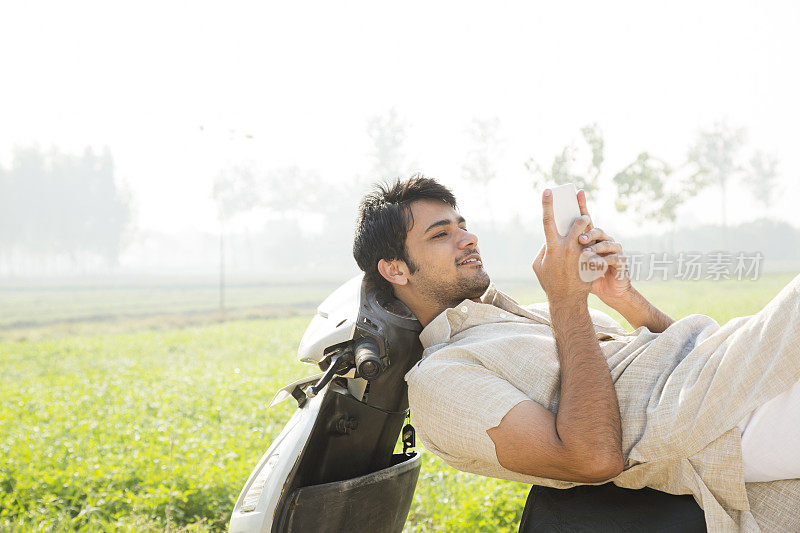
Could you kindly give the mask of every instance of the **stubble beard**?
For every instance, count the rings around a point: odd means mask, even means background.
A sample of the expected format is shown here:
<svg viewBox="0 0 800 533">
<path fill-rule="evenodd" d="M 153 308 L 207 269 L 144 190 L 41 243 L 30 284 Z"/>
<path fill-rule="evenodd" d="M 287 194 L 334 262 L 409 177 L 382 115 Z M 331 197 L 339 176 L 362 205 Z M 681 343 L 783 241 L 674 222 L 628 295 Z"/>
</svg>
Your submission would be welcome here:
<svg viewBox="0 0 800 533">
<path fill-rule="evenodd" d="M 476 299 L 484 294 L 490 283 L 489 274 L 483 268 L 467 267 L 476 270 L 453 280 L 442 280 L 435 276 L 431 276 L 429 272 L 418 271 L 417 274 L 423 274 L 416 280 L 420 294 L 442 309 L 454 307 L 466 299 Z"/>
</svg>

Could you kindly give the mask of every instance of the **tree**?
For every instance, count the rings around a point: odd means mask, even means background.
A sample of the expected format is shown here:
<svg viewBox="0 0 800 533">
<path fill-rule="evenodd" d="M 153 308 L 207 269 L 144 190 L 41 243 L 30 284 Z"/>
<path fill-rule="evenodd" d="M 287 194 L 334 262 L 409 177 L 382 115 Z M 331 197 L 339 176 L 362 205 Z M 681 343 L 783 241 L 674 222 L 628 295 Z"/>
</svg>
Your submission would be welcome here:
<svg viewBox="0 0 800 533">
<path fill-rule="evenodd" d="M 634 161 L 613 177 L 613 181 L 616 187 L 615 209 L 619 212 L 634 211 L 642 222 L 669 223 L 671 228 L 669 246 L 671 250 L 674 238 L 677 209 L 688 197 L 688 192 L 676 177 L 672 168 L 664 161 L 645 152 L 641 152 Z"/>
<path fill-rule="evenodd" d="M 597 124 L 584 126 L 580 131 L 585 142 L 591 150 L 591 162 L 586 171 L 595 187 L 599 179 L 601 170 L 604 160 L 604 140 L 602 132 Z"/>
<path fill-rule="evenodd" d="M 4 264 L 10 265 L 13 251 L 17 244 L 17 239 L 18 231 L 14 230 L 16 220 L 14 209 L 17 204 L 10 174 L 0 165 L 0 272 Z"/>
<path fill-rule="evenodd" d="M 252 164 L 241 164 L 224 169 L 218 173 L 213 185 L 212 196 L 217 205 L 218 218 L 223 221 L 228 221 L 237 215 L 250 210 L 262 202 L 257 172 Z"/>
<path fill-rule="evenodd" d="M 356 189 L 353 182 L 335 182 L 323 179 L 316 171 L 295 166 L 276 168 L 268 173 L 269 193 L 264 206 L 279 219 L 271 223 L 274 227 L 278 225 L 285 228 L 291 227 L 295 228 L 291 234 L 276 238 L 273 246 L 281 248 L 286 257 L 296 264 L 299 258 L 307 267 L 314 266 L 319 273 L 333 272 L 344 261 L 347 265 L 352 245 L 352 234 L 356 211 L 355 206 L 365 191 Z M 292 242 L 291 247 L 283 246 L 281 242 Z"/>
<path fill-rule="evenodd" d="M 637 159 L 612 178 L 617 190 L 617 199 L 614 206 L 620 213 L 632 209 L 637 213 L 642 221 L 649 221 L 674 223 L 676 216 L 676 209 L 685 201 L 685 191 L 668 191 L 668 184 L 673 173 L 672 168 L 662 160 L 651 156 L 646 152 L 642 152 Z"/>
<path fill-rule="evenodd" d="M 223 318 L 225 311 L 226 264 L 226 240 L 232 222 L 238 217 L 254 210 L 270 213 L 280 220 L 272 221 L 273 227 L 299 227 L 298 223 L 309 217 L 321 219 L 330 216 L 339 205 L 340 193 L 336 186 L 323 182 L 318 173 L 295 166 L 280 167 L 264 172 L 257 170 L 254 164 L 243 164 L 229 167 L 219 173 L 213 185 L 212 196 L 217 206 L 217 213 L 220 227 L 219 238 L 219 309 Z M 301 235 L 280 236 L 300 247 Z M 232 244 L 228 243 L 227 250 L 231 250 Z"/>
<path fill-rule="evenodd" d="M 750 159 L 743 176 L 743 182 L 751 191 L 755 199 L 767 210 L 774 202 L 776 190 L 774 186 L 778 173 L 778 160 L 776 156 L 757 150 Z"/>
<path fill-rule="evenodd" d="M 727 190 L 730 182 L 735 179 L 741 174 L 743 167 L 738 163 L 739 153 L 745 142 L 745 130 L 741 128 L 733 128 L 723 121 L 718 121 L 709 129 L 701 131 L 696 141 L 689 149 L 687 158 L 689 163 L 693 168 L 693 172 L 688 191 L 692 195 L 711 185 L 717 185 L 720 189 L 721 220 L 724 234 L 727 230 Z"/>
<path fill-rule="evenodd" d="M 225 233 L 226 225 L 235 217 L 254 208 L 262 202 L 258 180 L 256 171 L 252 165 L 238 165 L 222 170 L 213 182 L 212 196 L 217 206 L 217 212 L 220 229 L 219 234 L 219 312 L 224 319 L 225 311 Z"/>
<path fill-rule="evenodd" d="M 373 146 L 371 156 L 373 160 L 372 179 L 384 179 L 396 177 L 404 174 L 409 171 L 403 148 L 406 138 L 406 123 L 400 119 L 396 110 L 392 108 L 387 114 L 374 116 L 368 120 L 366 129 Z"/>
<path fill-rule="evenodd" d="M 79 175 L 84 176 L 88 187 L 91 192 L 90 196 L 93 205 L 89 211 L 94 214 L 86 220 L 84 230 L 94 237 L 94 251 L 104 256 L 109 263 L 116 264 L 120 253 L 125 243 L 126 229 L 130 221 L 130 192 L 116 184 L 114 178 L 114 163 L 110 150 L 106 147 L 101 154 L 95 155 L 88 147 L 77 163 L 80 168 Z"/>
<path fill-rule="evenodd" d="M 553 162 L 549 169 L 545 169 L 532 157 L 524 164 L 532 175 L 534 188 L 541 189 L 547 186 L 574 183 L 576 188 L 583 189 L 588 197 L 598 190 L 600 176 L 604 159 L 604 140 L 602 132 L 597 124 L 592 124 L 581 128 L 582 147 L 574 142 L 568 144 L 554 157 Z M 580 167 L 579 159 L 584 159 L 583 168 Z"/>
<path fill-rule="evenodd" d="M 495 164 L 501 153 L 501 143 L 499 139 L 500 123 L 499 118 L 477 119 L 472 120 L 466 130 L 471 142 L 465 163 L 462 167 L 462 174 L 466 182 L 483 188 L 483 194 L 486 204 L 487 213 L 492 225 L 494 220 L 492 213 L 489 193 L 492 182 L 496 179 L 497 175 Z"/>
<path fill-rule="evenodd" d="M 266 174 L 264 182 L 264 190 L 269 191 L 259 200 L 262 206 L 285 217 L 298 217 L 310 213 L 326 213 L 336 201 L 337 188 L 324 184 L 318 173 L 295 166 L 288 166 L 271 170 Z"/>
<path fill-rule="evenodd" d="M 0 232 L 0 242 L 6 250 L 4 254 L 11 268 L 14 254 L 31 263 L 27 266 L 44 270 L 63 257 L 69 257 L 73 267 L 80 266 L 85 259 L 99 256 L 109 265 L 115 265 L 125 245 L 131 221 L 130 194 L 115 180 L 113 157 L 107 147 L 99 155 L 87 147 L 81 156 L 66 154 L 55 148 L 45 152 L 35 146 L 14 148 L 10 170 L 2 172 L 2 205 L 4 230 Z"/>
</svg>

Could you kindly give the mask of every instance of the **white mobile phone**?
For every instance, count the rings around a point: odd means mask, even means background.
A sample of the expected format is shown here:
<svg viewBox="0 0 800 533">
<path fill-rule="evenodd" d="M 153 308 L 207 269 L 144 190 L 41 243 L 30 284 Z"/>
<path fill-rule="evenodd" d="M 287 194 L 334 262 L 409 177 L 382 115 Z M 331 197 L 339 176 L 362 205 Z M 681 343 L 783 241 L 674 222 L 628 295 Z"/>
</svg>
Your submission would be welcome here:
<svg viewBox="0 0 800 533">
<path fill-rule="evenodd" d="M 575 219 L 581 216 L 577 198 L 577 192 L 573 182 L 562 186 L 552 187 L 554 215 L 557 229 L 562 236 L 566 236 L 569 232 L 571 226 Z"/>
</svg>

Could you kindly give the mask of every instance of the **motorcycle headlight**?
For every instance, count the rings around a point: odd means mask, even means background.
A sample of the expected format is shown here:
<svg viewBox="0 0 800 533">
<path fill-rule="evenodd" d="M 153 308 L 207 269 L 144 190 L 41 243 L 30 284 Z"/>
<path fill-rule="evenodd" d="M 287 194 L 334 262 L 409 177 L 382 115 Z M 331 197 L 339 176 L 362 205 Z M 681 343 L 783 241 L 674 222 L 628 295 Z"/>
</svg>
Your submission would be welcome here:
<svg viewBox="0 0 800 533">
<path fill-rule="evenodd" d="M 241 506 L 240 512 L 251 512 L 255 510 L 267 480 L 278 461 L 279 455 L 275 454 L 268 459 L 246 493 Z"/>
</svg>

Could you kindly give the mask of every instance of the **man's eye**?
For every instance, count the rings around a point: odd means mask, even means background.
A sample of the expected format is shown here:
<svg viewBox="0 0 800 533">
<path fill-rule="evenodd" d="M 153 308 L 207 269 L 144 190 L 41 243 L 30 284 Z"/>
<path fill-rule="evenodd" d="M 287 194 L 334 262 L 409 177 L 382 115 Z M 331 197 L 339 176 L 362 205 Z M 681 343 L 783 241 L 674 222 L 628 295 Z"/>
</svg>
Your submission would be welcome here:
<svg viewBox="0 0 800 533">
<path fill-rule="evenodd" d="M 447 233 L 445 232 L 441 232 L 431 237 L 434 238 L 439 238 L 447 235 Z"/>
</svg>

